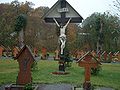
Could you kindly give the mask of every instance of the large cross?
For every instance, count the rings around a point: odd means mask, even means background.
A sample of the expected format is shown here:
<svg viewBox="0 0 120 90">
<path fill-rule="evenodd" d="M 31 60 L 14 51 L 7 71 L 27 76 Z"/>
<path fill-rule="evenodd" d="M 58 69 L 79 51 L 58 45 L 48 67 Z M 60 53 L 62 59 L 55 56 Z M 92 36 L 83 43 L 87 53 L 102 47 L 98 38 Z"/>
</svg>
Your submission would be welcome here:
<svg viewBox="0 0 120 90">
<path fill-rule="evenodd" d="M 60 29 L 60 34 L 59 39 L 61 43 L 61 44 L 60 52 L 61 56 L 60 58 L 63 62 L 62 64 L 60 61 L 59 68 L 60 66 L 59 71 L 64 71 L 65 67 L 64 68 L 64 60 L 61 59 L 64 59 L 64 55 L 63 50 L 65 48 L 66 38 L 65 31 L 66 27 L 68 24 L 69 23 L 81 23 L 83 18 L 82 18 L 76 10 L 65 0 L 58 0 L 48 11 L 43 17 L 45 21 L 45 22 L 50 23 L 56 23 L 57 25 Z M 61 66 L 63 69 L 60 70 Z"/>
</svg>

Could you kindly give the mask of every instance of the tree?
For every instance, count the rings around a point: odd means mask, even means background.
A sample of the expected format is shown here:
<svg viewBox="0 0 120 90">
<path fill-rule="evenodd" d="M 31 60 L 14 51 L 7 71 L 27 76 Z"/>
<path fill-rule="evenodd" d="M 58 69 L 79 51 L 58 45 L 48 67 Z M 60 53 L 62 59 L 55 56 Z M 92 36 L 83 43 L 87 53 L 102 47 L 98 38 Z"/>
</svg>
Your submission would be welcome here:
<svg viewBox="0 0 120 90">
<path fill-rule="evenodd" d="M 23 47 L 24 45 L 24 33 L 27 23 L 27 18 L 25 14 L 21 14 L 17 17 L 15 25 L 15 30 L 18 34 L 19 32 L 19 43 L 20 47 Z"/>
<path fill-rule="evenodd" d="M 90 40 L 92 44 L 90 45 L 92 45 L 92 49 L 96 50 L 97 48 L 97 43 L 99 40 L 99 44 L 102 45 L 102 49 L 108 51 L 112 51 L 110 50 L 114 51 L 115 46 L 113 44 L 113 40 L 114 34 L 113 36 L 112 32 L 117 31 L 119 31 L 119 26 L 120 28 L 119 22 L 120 22 L 119 18 L 108 13 L 101 14 L 99 13 L 95 13 L 93 14 L 85 20 L 82 24 L 83 28 L 85 31 L 85 33 L 90 33 L 89 37 L 89 41 Z M 117 46 L 117 50 L 119 49 Z M 118 36 L 117 36 L 118 38 L 120 37 Z M 119 41 L 118 39 L 117 42 Z"/>
<path fill-rule="evenodd" d="M 13 37 L 10 35 L 13 31 L 13 27 L 15 15 L 13 11 L 13 7 L 9 4 L 0 4 L 0 43 L 4 45 L 5 46 L 10 46 L 10 47 L 15 44 L 16 37 Z"/>
<path fill-rule="evenodd" d="M 120 0 L 114 0 L 113 3 L 113 11 L 115 14 L 116 15 L 119 17 L 120 17 Z"/>
<path fill-rule="evenodd" d="M 4 44 L 2 45 L 7 46 L 13 47 L 13 45 L 19 45 L 17 44 L 21 41 L 19 39 L 18 41 L 18 36 L 21 30 L 23 30 L 25 35 L 24 38 L 24 43 L 32 47 L 36 47 L 40 49 L 41 49 L 42 46 L 45 46 L 49 52 L 54 52 L 57 46 L 58 42 L 58 37 L 56 33 L 60 31 L 58 29 L 57 31 L 55 25 L 51 24 L 46 24 L 42 18 L 42 16 L 50 9 L 47 7 L 41 7 L 43 6 L 34 9 L 32 8 L 30 3 L 26 2 L 24 3 L 19 2 L 16 0 L 10 3 L 4 4 L 0 4 L 0 44 Z M 71 51 L 75 47 L 76 31 L 77 30 L 76 25 L 71 25 L 68 27 L 68 31 L 67 35 L 68 37 L 67 39 L 69 44 L 69 48 Z M 14 33 L 17 32 L 17 34 Z"/>
</svg>

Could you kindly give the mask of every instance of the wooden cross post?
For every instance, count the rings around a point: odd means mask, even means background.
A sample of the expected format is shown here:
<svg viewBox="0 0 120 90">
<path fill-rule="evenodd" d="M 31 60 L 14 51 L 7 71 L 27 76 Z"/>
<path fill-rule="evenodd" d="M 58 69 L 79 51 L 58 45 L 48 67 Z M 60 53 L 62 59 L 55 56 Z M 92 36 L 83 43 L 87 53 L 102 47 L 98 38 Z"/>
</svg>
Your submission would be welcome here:
<svg viewBox="0 0 120 90">
<path fill-rule="evenodd" d="M 95 60 L 93 60 L 93 56 L 94 57 L 90 52 L 88 52 L 80 58 L 77 62 L 78 62 L 80 67 L 84 67 L 85 69 L 85 80 L 83 84 L 83 86 L 84 90 L 91 90 L 91 85 L 90 81 L 91 73 L 91 68 L 95 68 L 99 65 L 97 64 L 101 64 L 99 61 Z"/>
</svg>

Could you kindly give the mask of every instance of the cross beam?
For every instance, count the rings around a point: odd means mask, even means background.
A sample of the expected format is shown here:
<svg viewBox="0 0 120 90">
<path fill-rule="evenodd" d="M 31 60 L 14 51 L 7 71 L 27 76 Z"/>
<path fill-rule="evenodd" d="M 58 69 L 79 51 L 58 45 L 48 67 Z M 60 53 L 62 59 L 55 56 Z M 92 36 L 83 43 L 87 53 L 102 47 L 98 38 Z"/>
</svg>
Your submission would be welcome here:
<svg viewBox="0 0 120 90">
<path fill-rule="evenodd" d="M 75 23 L 82 22 L 82 21 L 81 17 L 74 17 L 76 18 L 72 18 L 70 22 L 71 23 Z M 66 17 L 63 19 L 63 18 L 54 18 L 60 23 L 64 23 L 62 22 L 66 23 L 68 23 L 66 22 L 70 19 Z M 49 18 L 45 18 L 44 20 L 47 22 L 51 23 L 55 23 L 53 19 L 53 17 Z M 61 22 L 62 19 L 65 20 Z"/>
</svg>

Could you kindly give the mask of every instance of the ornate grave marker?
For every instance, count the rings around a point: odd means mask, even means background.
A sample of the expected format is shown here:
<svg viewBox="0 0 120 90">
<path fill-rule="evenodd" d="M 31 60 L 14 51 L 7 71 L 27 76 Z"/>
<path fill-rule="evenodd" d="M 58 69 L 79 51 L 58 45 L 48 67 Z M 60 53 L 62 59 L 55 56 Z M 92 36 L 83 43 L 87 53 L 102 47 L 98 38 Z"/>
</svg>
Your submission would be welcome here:
<svg viewBox="0 0 120 90">
<path fill-rule="evenodd" d="M 2 57 L 4 48 L 3 48 L 1 44 L 0 49 L 0 57 Z"/>
<path fill-rule="evenodd" d="M 36 57 L 38 56 L 38 49 L 36 47 L 33 49 L 34 57 Z"/>
<path fill-rule="evenodd" d="M 100 64 L 101 66 L 101 63 L 95 59 L 93 55 L 89 52 L 88 52 L 77 61 L 80 67 L 84 67 L 85 69 L 85 81 L 83 85 L 84 90 L 91 90 L 91 85 L 90 81 L 91 73 L 91 68 L 95 68 Z"/>
<path fill-rule="evenodd" d="M 34 58 L 29 48 L 27 48 L 29 47 L 25 45 L 20 51 L 16 57 L 15 56 L 15 60 L 16 58 L 19 64 L 19 71 L 17 79 L 16 84 L 12 84 L 8 85 L 5 86 L 5 90 L 24 90 L 25 85 L 31 83 L 32 82 L 31 71 L 31 66 L 33 63 L 35 59 Z M 37 90 L 38 86 L 35 85 L 31 87 L 35 89 L 33 90 Z"/>
<path fill-rule="evenodd" d="M 47 49 L 44 47 L 42 47 L 41 52 L 42 54 L 41 59 L 46 59 L 47 53 Z"/>
<path fill-rule="evenodd" d="M 76 60 L 77 60 L 84 55 L 84 51 L 82 50 L 77 50 L 76 53 Z"/>
<path fill-rule="evenodd" d="M 55 51 L 55 55 L 54 60 L 60 60 L 59 54 L 59 50 L 56 49 Z"/>
<path fill-rule="evenodd" d="M 118 60 L 120 63 L 120 52 L 118 52 Z"/>
<path fill-rule="evenodd" d="M 94 50 L 90 53 L 95 57 L 96 57 L 96 52 Z"/>
<path fill-rule="evenodd" d="M 120 63 L 120 52 L 118 50 L 116 53 L 115 51 L 113 58 L 114 62 L 119 61 Z"/>
<path fill-rule="evenodd" d="M 29 47 L 25 45 L 21 50 L 19 54 L 18 54 L 16 58 L 19 64 L 19 71 L 17 80 L 17 84 L 21 85 L 22 83 L 24 85 L 32 82 L 31 71 L 31 65 L 33 64 L 34 60 L 34 58 L 29 48 L 27 48 Z"/>
<path fill-rule="evenodd" d="M 102 55 L 105 61 L 106 60 L 108 59 L 108 55 L 106 51 L 105 50 L 102 54 Z"/>
<path fill-rule="evenodd" d="M 60 29 L 60 34 L 59 38 L 60 44 L 60 60 L 61 58 L 59 65 L 60 68 L 61 66 L 61 61 L 63 65 L 62 64 L 62 69 L 59 68 L 59 71 L 63 71 L 64 72 L 63 70 L 65 70 L 64 64 L 65 58 L 62 58 L 66 56 L 65 55 L 66 51 L 65 53 L 66 38 L 66 33 L 65 35 L 66 31 L 66 27 L 67 27 L 69 23 L 81 23 L 83 18 L 82 18 L 76 10 L 65 0 L 58 0 L 49 10 L 43 17 L 45 21 L 45 22 L 50 23 L 56 23 L 56 24 Z"/>
<path fill-rule="evenodd" d="M 13 49 L 13 57 L 15 58 L 19 52 L 20 51 L 18 47 L 15 46 Z"/>
<path fill-rule="evenodd" d="M 109 55 L 108 53 L 110 61 L 112 61 L 113 54 L 111 53 L 113 52 L 109 52 Z"/>
<path fill-rule="evenodd" d="M 101 61 L 101 51 L 98 51 L 97 55 L 98 61 Z"/>
</svg>

